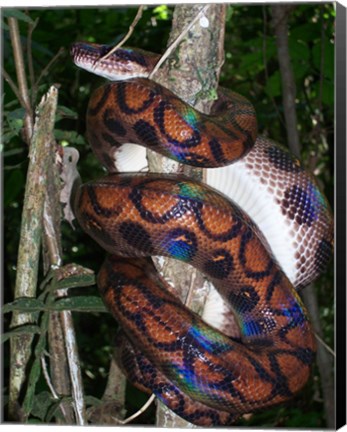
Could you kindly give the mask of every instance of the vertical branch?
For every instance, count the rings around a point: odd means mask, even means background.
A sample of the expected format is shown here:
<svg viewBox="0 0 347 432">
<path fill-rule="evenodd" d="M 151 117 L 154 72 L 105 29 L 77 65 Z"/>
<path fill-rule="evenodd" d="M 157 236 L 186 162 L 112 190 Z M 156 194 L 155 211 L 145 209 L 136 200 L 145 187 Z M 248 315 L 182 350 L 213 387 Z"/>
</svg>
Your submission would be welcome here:
<svg viewBox="0 0 347 432">
<path fill-rule="evenodd" d="M 33 62 L 32 49 L 32 35 L 38 23 L 39 19 L 37 18 L 33 24 L 30 23 L 29 25 L 27 37 L 27 48 L 28 62 L 28 66 L 30 82 L 30 86 L 32 91 L 31 96 L 31 103 L 34 104 L 35 100 L 33 92 L 33 88 L 35 83 L 35 75 Z"/>
<path fill-rule="evenodd" d="M 57 267 L 62 264 L 61 253 L 60 211 L 59 194 L 60 189 L 58 168 L 55 162 L 55 153 L 52 152 L 47 178 L 47 186 L 45 200 L 43 220 L 43 271 L 45 276 L 53 266 Z M 56 399 L 63 396 L 69 396 L 71 393 L 71 383 L 68 372 L 68 364 L 64 341 L 64 335 L 59 312 L 54 311 L 50 313 L 48 323 L 48 345 L 50 370 L 46 372 L 52 382 L 53 394 Z M 56 423 L 74 424 L 74 416 L 70 403 L 65 402 L 59 405 L 65 419 L 61 419 L 58 415 Z M 28 51 L 29 58 L 31 58 L 31 51 Z M 34 75 L 32 83 L 34 86 Z"/>
<path fill-rule="evenodd" d="M 174 53 L 156 73 L 153 79 L 171 90 L 187 103 L 208 114 L 215 97 L 219 74 L 224 58 L 224 26 L 226 9 L 225 5 L 180 5 L 175 8 L 171 33 L 168 45 L 175 45 Z M 165 277 L 169 278 L 178 289 L 178 294 L 182 301 L 189 299 L 189 307 L 197 312 L 203 311 L 208 289 L 201 274 L 195 269 L 189 268 L 179 261 L 166 259 L 162 269 Z M 183 172 L 198 179 L 202 179 L 202 170 L 186 166 L 182 166 L 176 162 L 169 161 L 163 156 L 148 152 L 149 167 L 151 171 L 162 172 Z M 165 427 L 186 427 L 191 425 L 173 413 L 160 403 L 157 413 L 157 425 Z"/>
<path fill-rule="evenodd" d="M 14 17 L 9 17 L 8 21 L 14 57 L 16 70 L 18 85 L 22 100 L 24 101 L 26 111 L 24 121 L 25 128 L 24 126 L 25 139 L 26 143 L 29 143 L 33 132 L 33 114 L 31 106 L 26 77 L 25 67 L 24 64 L 22 47 L 20 39 L 20 35 L 18 26 L 18 22 Z"/>
<path fill-rule="evenodd" d="M 14 298 L 35 297 L 36 293 L 42 231 L 42 221 L 47 178 L 47 169 L 52 152 L 52 132 L 54 125 L 55 112 L 57 103 L 57 88 L 52 87 L 46 97 L 43 98 L 37 110 L 37 115 L 30 147 L 27 179 L 22 216 L 22 220 L 18 256 L 15 291 Z M 31 352 L 32 335 L 22 335 L 11 338 L 9 408 L 10 419 L 18 420 L 18 398 L 26 376 L 26 368 Z M 28 313 L 12 313 L 11 328 L 33 322 L 33 316 Z"/>
<path fill-rule="evenodd" d="M 289 147 L 294 154 L 299 157 L 301 148 L 299 140 L 295 103 L 295 84 L 290 59 L 288 44 L 288 14 L 292 7 L 287 5 L 272 5 L 273 24 L 276 36 L 278 56 L 282 80 L 283 98 L 283 104 L 287 133 Z M 332 360 L 329 354 L 322 345 L 318 344 L 317 357 L 317 363 L 321 379 L 324 402 L 325 414 L 328 428 L 335 428 L 334 407 L 334 385 L 332 371 Z M 310 313 L 314 330 L 321 338 L 322 330 L 319 315 L 319 311 L 317 297 L 312 284 L 304 289 L 303 296 L 305 303 Z"/>
<path fill-rule="evenodd" d="M 67 396 L 72 393 L 75 418 L 74 418 L 70 403 L 65 403 L 62 407 L 65 418 L 65 423 L 70 424 L 75 422 L 79 425 L 84 425 L 86 422 L 86 417 L 83 392 L 83 387 L 76 339 L 71 311 L 64 311 L 60 312 L 51 312 L 49 320 L 49 342 L 50 362 L 53 385 L 59 396 Z M 62 266 L 61 235 L 60 223 L 61 219 L 60 192 L 60 178 L 57 165 L 54 160 L 55 153 L 52 153 L 48 175 L 48 180 L 43 217 L 44 229 L 43 245 L 44 247 L 44 271 L 46 275 L 51 268 Z M 67 290 L 58 290 L 55 297 L 63 297 L 67 296 Z"/>
<path fill-rule="evenodd" d="M 288 45 L 288 15 L 294 6 L 290 5 L 278 5 L 280 4 L 271 6 L 273 21 L 273 25 L 276 38 L 276 42 L 280 69 L 282 80 L 283 104 L 284 113 L 287 132 L 287 139 L 289 147 L 294 154 L 299 157 L 301 151 L 297 126 L 297 120 L 295 104 L 296 92 L 295 82 L 292 69 Z"/>
</svg>

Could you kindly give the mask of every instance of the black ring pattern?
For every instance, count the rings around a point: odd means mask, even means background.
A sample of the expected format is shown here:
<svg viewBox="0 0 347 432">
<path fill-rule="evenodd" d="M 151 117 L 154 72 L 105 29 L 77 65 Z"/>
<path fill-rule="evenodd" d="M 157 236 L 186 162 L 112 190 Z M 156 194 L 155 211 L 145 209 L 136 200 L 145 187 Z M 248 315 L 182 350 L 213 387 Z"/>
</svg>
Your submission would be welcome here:
<svg viewBox="0 0 347 432">
<path fill-rule="evenodd" d="M 137 108 L 132 108 L 127 104 L 126 99 L 127 87 L 127 83 L 125 82 L 119 82 L 116 87 L 117 91 L 117 99 L 118 105 L 122 112 L 126 114 L 131 115 L 138 114 L 143 112 L 153 103 L 155 96 L 154 91 L 153 93 L 150 89 L 149 91 L 148 98 L 143 101 L 142 105 Z"/>
</svg>

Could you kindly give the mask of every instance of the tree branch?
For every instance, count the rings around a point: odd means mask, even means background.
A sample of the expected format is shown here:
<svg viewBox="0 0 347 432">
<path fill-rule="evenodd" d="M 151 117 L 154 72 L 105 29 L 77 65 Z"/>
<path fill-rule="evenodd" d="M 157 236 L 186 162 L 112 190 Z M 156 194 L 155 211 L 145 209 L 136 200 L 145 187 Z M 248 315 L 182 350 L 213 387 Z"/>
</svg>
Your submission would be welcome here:
<svg viewBox="0 0 347 432">
<path fill-rule="evenodd" d="M 27 40 L 27 45 L 28 65 L 29 73 L 31 89 L 33 89 L 35 81 L 35 76 L 33 64 L 32 49 L 32 35 L 39 21 L 39 18 L 37 18 L 34 23 L 29 24 Z M 32 90 L 31 97 L 31 103 L 33 104 L 35 103 L 35 99 Z"/>
<path fill-rule="evenodd" d="M 61 396 L 69 395 L 72 393 L 75 417 L 77 425 L 85 425 L 87 421 L 84 400 L 83 389 L 83 385 L 76 338 L 71 311 L 64 311 L 60 312 L 52 312 L 50 316 L 49 334 L 52 376 L 55 388 Z M 44 234 L 44 270 L 46 275 L 51 268 L 56 268 L 62 266 L 61 235 L 60 223 L 61 219 L 60 192 L 60 177 L 55 159 L 55 153 L 52 153 L 52 159 L 50 163 L 43 218 Z M 71 404 L 65 404 L 60 407 L 64 410 L 65 416 L 65 421 L 70 424 L 73 420 L 73 413 L 71 409 Z M 68 295 L 68 289 L 60 289 L 55 292 L 56 298 L 62 298 Z"/>
<path fill-rule="evenodd" d="M 36 90 L 40 83 L 43 77 L 48 74 L 48 72 L 53 63 L 64 53 L 65 49 L 63 47 L 61 48 L 60 48 L 56 55 L 53 57 L 41 72 L 38 78 L 34 84 L 33 89 L 32 91 L 35 96 L 37 90 Z"/>
<path fill-rule="evenodd" d="M 24 103 L 26 111 L 24 122 L 25 140 L 27 144 L 29 144 L 33 131 L 33 115 L 28 89 L 24 64 L 22 48 L 17 20 L 13 17 L 9 17 L 8 20 L 11 41 L 13 49 L 16 70 L 19 92 Z"/>
<path fill-rule="evenodd" d="M 3 66 L 2 68 L 2 73 L 6 81 L 9 85 L 14 93 L 23 109 L 27 111 L 28 107 L 20 92 L 18 88 L 10 76 L 4 68 Z"/>
<path fill-rule="evenodd" d="M 157 72 L 160 67 L 170 55 L 176 48 L 186 35 L 191 29 L 200 17 L 201 17 L 206 13 L 210 6 L 211 5 L 206 5 L 201 10 L 195 17 L 182 31 L 178 36 L 169 46 L 164 54 L 160 59 L 153 69 L 148 78 L 151 79 Z"/>
<path fill-rule="evenodd" d="M 36 291 L 42 231 L 42 221 L 47 178 L 47 169 L 52 152 L 52 131 L 54 127 L 55 112 L 57 104 L 57 90 L 52 86 L 48 93 L 41 101 L 37 110 L 37 117 L 30 146 L 29 157 L 29 163 L 23 209 L 17 267 L 16 281 L 14 297 L 36 297 Z M 18 412 L 17 408 L 19 395 L 26 376 L 26 366 L 31 353 L 32 335 L 22 335 L 11 338 L 9 406 L 9 414 L 12 419 L 17 419 Z M 32 314 L 24 313 L 13 313 L 11 324 L 11 328 L 35 321 Z"/>
<path fill-rule="evenodd" d="M 288 12 L 292 9 L 292 5 L 274 5 L 271 7 L 273 19 L 273 25 L 276 37 L 276 42 L 280 69 L 282 81 L 283 105 L 285 119 L 287 134 L 287 139 L 289 147 L 294 154 L 298 157 L 300 156 L 301 150 L 297 128 L 297 121 L 295 100 L 296 98 L 296 88 L 291 63 L 288 45 Z"/>
<path fill-rule="evenodd" d="M 106 59 L 114 52 L 124 44 L 131 36 L 139 20 L 141 19 L 144 7 L 144 5 L 140 6 L 133 21 L 129 27 L 128 31 L 124 38 L 117 44 L 107 53 L 102 57 L 96 60 L 95 64 L 96 64 Z"/>
</svg>

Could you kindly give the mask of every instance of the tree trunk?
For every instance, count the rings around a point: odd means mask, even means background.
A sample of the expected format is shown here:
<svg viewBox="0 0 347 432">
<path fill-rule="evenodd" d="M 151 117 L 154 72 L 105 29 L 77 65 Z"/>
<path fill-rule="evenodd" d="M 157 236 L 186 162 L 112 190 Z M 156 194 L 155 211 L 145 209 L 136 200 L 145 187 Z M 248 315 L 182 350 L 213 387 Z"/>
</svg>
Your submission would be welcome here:
<svg viewBox="0 0 347 432">
<path fill-rule="evenodd" d="M 16 285 L 14 299 L 25 297 L 35 298 L 36 294 L 42 233 L 42 225 L 47 177 L 47 172 L 53 152 L 52 150 L 54 119 L 57 102 L 57 90 L 52 87 L 45 97 L 43 97 L 38 107 L 34 129 L 30 144 L 29 155 L 29 163 L 23 208 L 17 266 Z M 16 421 L 25 421 L 19 408 L 19 400 L 27 374 L 27 367 L 32 351 L 31 345 L 33 338 L 31 334 L 25 334 L 12 337 L 11 342 L 9 398 L 9 418 Z M 30 313 L 13 312 L 10 328 L 14 328 L 35 322 L 34 315 Z"/>
<path fill-rule="evenodd" d="M 276 41 L 280 70 L 282 81 L 282 89 L 283 97 L 282 97 L 285 120 L 287 132 L 287 138 L 288 144 L 292 152 L 298 157 L 300 156 L 300 151 L 301 151 L 297 126 L 297 120 L 295 103 L 296 93 L 296 89 L 294 77 L 291 64 L 288 42 L 288 17 L 293 7 L 292 5 L 272 5 L 273 26 L 276 37 Z"/>
</svg>

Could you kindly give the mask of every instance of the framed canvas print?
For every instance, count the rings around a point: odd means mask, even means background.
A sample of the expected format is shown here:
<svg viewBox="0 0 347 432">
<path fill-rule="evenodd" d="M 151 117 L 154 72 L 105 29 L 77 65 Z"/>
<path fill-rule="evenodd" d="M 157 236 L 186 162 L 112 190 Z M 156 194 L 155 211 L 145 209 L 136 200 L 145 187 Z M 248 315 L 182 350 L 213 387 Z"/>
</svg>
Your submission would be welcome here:
<svg viewBox="0 0 347 432">
<path fill-rule="evenodd" d="M 338 429 L 346 423 L 345 215 L 346 159 L 346 15 L 344 6 L 335 2 L 126 4 L 2 5 L 2 52 L 3 258 L 3 392 L 2 421 L 11 428 L 19 424 L 186 428 Z"/>
</svg>

